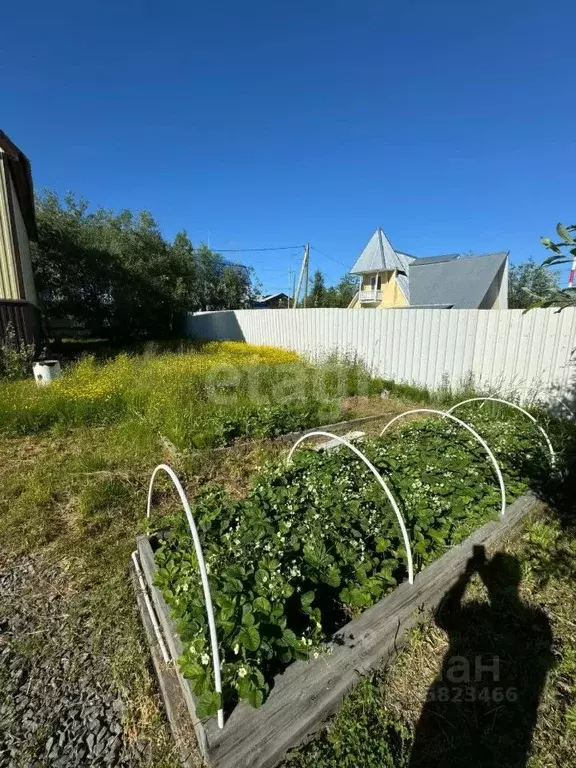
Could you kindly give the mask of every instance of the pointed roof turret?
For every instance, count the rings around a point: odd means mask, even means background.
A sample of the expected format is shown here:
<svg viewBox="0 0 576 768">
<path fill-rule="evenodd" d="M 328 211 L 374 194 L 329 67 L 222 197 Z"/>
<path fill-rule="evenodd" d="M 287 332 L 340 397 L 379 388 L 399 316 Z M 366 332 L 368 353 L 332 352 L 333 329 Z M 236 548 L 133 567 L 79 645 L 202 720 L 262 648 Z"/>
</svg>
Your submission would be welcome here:
<svg viewBox="0 0 576 768">
<path fill-rule="evenodd" d="M 352 274 L 361 274 L 365 273 L 395 270 L 404 270 L 406 265 L 398 256 L 380 226 L 374 232 L 372 236 L 355 263 L 351 271 Z"/>
<path fill-rule="evenodd" d="M 391 271 L 396 271 L 398 275 L 398 282 L 407 299 L 409 295 L 408 278 L 408 266 L 413 259 L 395 251 L 382 229 L 378 227 L 357 259 L 351 270 L 351 274 L 361 274 Z"/>
</svg>

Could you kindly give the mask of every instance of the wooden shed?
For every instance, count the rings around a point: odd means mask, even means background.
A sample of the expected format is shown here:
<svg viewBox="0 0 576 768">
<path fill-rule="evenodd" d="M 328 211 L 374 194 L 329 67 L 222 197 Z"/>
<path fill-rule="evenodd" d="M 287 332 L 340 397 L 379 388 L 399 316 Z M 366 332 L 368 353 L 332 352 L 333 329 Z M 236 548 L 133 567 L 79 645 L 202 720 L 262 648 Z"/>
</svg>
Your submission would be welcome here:
<svg viewBox="0 0 576 768">
<path fill-rule="evenodd" d="M 29 160 L 4 132 L 0 130 L 0 340 L 4 335 L 6 327 L 10 321 L 16 332 L 17 339 L 38 344 L 40 339 L 40 317 L 30 254 L 30 242 L 37 240 L 33 185 Z"/>
</svg>

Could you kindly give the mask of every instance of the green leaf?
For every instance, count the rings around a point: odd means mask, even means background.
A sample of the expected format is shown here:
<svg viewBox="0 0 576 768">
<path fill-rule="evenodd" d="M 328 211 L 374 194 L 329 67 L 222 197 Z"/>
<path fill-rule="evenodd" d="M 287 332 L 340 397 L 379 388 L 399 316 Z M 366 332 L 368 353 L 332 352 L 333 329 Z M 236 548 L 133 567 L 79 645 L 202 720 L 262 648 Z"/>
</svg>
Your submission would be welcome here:
<svg viewBox="0 0 576 768">
<path fill-rule="evenodd" d="M 223 587 L 224 590 L 233 593 L 239 593 L 243 592 L 244 588 L 243 582 L 241 580 L 234 578 L 226 578 Z"/>
<path fill-rule="evenodd" d="M 351 600 L 350 588 L 346 587 L 341 590 L 341 591 L 339 596 L 341 601 L 345 604 L 349 604 Z"/>
<path fill-rule="evenodd" d="M 312 591 L 304 593 L 301 597 L 301 604 L 302 608 L 306 613 L 310 609 L 315 598 L 315 593 Z"/>
<path fill-rule="evenodd" d="M 265 680 L 264 676 L 260 670 L 254 667 L 252 674 L 252 678 L 255 684 L 259 687 L 263 689 L 265 688 Z"/>
<path fill-rule="evenodd" d="M 220 607 L 220 619 L 225 622 L 229 620 L 234 614 L 236 606 L 233 600 L 224 595 L 218 598 L 218 604 Z"/>
<path fill-rule="evenodd" d="M 243 580 L 244 573 L 242 569 L 236 566 L 230 566 L 224 570 L 223 574 L 226 578 Z"/>
<path fill-rule="evenodd" d="M 243 627 L 238 636 L 239 643 L 251 651 L 256 651 L 260 644 L 260 635 L 257 628 L 253 625 Z"/>
<path fill-rule="evenodd" d="M 574 240 L 569 233 L 565 226 L 558 222 L 556 229 L 559 236 L 568 244 L 574 244 Z"/>
<path fill-rule="evenodd" d="M 255 709 L 261 706 L 264 700 L 264 696 L 263 691 L 259 688 L 251 688 L 246 697 L 245 698 Z"/>
<path fill-rule="evenodd" d="M 321 580 L 326 584 L 330 586 L 335 588 L 339 586 L 341 582 L 340 570 L 336 566 L 332 566 L 324 573 Z"/>
<path fill-rule="evenodd" d="M 542 263 L 541 267 L 554 266 L 571 263 L 573 259 L 567 258 L 562 254 L 560 250 L 554 246 L 556 252 L 561 255 L 553 256 L 549 257 Z M 575 249 L 571 249 L 571 253 L 573 253 Z"/>
<path fill-rule="evenodd" d="M 196 706 L 196 715 L 199 719 L 203 719 L 215 715 L 221 707 L 221 695 L 215 691 L 211 691 L 209 692 L 205 692 L 198 698 Z"/>
<path fill-rule="evenodd" d="M 200 695 L 204 693 L 208 685 L 212 686 L 211 680 L 211 676 L 209 668 L 196 664 L 183 668 L 183 673 L 189 681 L 193 691 L 196 695 Z"/>
<path fill-rule="evenodd" d="M 268 615 L 272 612 L 272 607 L 269 601 L 263 596 L 258 596 L 255 600 L 252 607 L 254 612 L 260 612 Z"/>
<path fill-rule="evenodd" d="M 253 685 L 249 677 L 238 678 L 237 686 L 238 694 L 241 699 L 247 699 L 250 694 L 251 690 L 253 689 Z"/>
<path fill-rule="evenodd" d="M 269 575 L 267 571 L 261 568 L 256 571 L 255 577 L 256 583 L 259 587 L 264 587 L 268 584 L 269 580 Z"/>
<path fill-rule="evenodd" d="M 298 640 L 294 632 L 290 629 L 286 629 L 282 634 L 280 641 L 279 639 L 279 644 L 286 647 L 296 647 L 298 644 Z"/>
</svg>

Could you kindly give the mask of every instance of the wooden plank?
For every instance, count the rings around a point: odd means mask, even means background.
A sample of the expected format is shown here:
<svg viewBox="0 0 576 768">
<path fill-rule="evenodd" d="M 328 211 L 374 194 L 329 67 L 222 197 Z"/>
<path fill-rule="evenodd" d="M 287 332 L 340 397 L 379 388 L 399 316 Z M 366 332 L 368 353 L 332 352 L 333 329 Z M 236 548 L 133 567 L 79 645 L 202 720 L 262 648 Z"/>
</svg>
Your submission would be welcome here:
<svg viewBox="0 0 576 768">
<path fill-rule="evenodd" d="M 418 621 L 418 610 L 435 608 L 464 571 L 475 546 L 484 546 L 489 552 L 519 530 L 524 518 L 538 503 L 534 496 L 528 495 L 519 499 L 508 508 L 505 517 L 485 525 L 418 574 L 413 585 L 404 583 L 337 633 L 330 644 L 330 653 L 306 662 L 294 662 L 276 680 L 267 702 L 257 710 L 242 702 L 234 709 L 222 730 L 217 729 L 214 717 L 205 724 L 208 762 L 216 768 L 271 768 L 281 761 L 287 751 L 318 729 L 326 719 L 337 710 L 342 699 L 358 681 L 361 674 L 386 661 L 404 644 L 406 631 Z M 169 612 L 162 623 L 171 624 Z M 152 586 L 152 593 L 159 590 Z"/>
<path fill-rule="evenodd" d="M 154 585 L 154 578 L 156 569 L 156 565 L 153 553 L 147 535 L 138 535 L 136 541 L 137 550 L 142 570 L 147 584 L 149 588 L 150 594 L 155 610 L 172 658 L 177 659 L 182 655 L 183 647 L 178 634 L 174 626 L 170 616 L 170 610 L 164 599 L 163 595 Z"/>
<path fill-rule="evenodd" d="M 292 432 L 270 438 L 262 438 L 233 443 L 229 445 L 207 450 L 213 453 L 217 453 L 235 448 L 249 447 L 253 447 L 262 443 L 278 443 L 291 442 L 306 434 L 316 431 L 329 431 L 361 425 L 374 421 L 385 420 L 390 420 L 397 413 L 385 413 L 372 416 L 360 417 L 331 424 L 314 427 L 309 429 Z"/>
<path fill-rule="evenodd" d="M 319 451 L 325 450 L 330 451 L 340 448 L 342 444 L 338 439 L 330 439 L 325 442 L 312 446 L 314 450 Z M 341 437 L 349 442 L 360 441 L 364 438 L 366 433 L 358 430 L 354 430 L 344 434 Z"/>
<path fill-rule="evenodd" d="M 173 665 L 164 662 L 143 596 L 139 581 L 132 565 L 130 574 L 135 593 L 140 614 L 150 650 L 153 665 L 158 681 L 169 724 L 184 768 L 199 768 L 201 761 L 198 751 L 194 731 L 187 706 L 182 693 L 181 685 Z"/>
<path fill-rule="evenodd" d="M 181 674 L 178 661 L 183 652 L 183 647 L 170 613 L 170 610 L 161 593 L 154 584 L 154 577 L 156 566 L 153 553 L 147 536 L 141 534 L 136 540 L 138 556 L 151 599 L 171 657 L 174 663 L 174 667 L 196 736 L 199 749 L 203 756 L 207 758 L 209 750 L 205 728 L 202 723 L 196 716 L 196 702 L 188 682 L 185 677 Z"/>
</svg>

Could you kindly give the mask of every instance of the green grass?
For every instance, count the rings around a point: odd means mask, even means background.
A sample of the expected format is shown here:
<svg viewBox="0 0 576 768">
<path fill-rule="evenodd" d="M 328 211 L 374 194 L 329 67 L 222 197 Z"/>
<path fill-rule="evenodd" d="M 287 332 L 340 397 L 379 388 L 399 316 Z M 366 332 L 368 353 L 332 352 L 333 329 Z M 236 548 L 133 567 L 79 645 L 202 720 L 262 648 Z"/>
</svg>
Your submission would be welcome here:
<svg viewBox="0 0 576 768">
<path fill-rule="evenodd" d="M 287 768 L 379 768 L 403 768 L 408 765 L 410 746 L 409 730 L 401 724 L 391 711 L 387 708 L 383 689 L 376 683 L 376 679 L 365 678 L 360 683 L 352 695 L 345 699 L 340 710 L 330 723 L 318 736 L 305 746 L 292 752 L 284 764 Z"/>
<path fill-rule="evenodd" d="M 33 383 L 0 384 L 0 560 L 5 571 L 19 558 L 30 556 L 60 571 L 67 603 L 60 622 L 71 625 L 71 642 L 103 661 L 107 674 L 103 683 L 111 684 L 125 703 L 124 730 L 126 739 L 145 745 L 148 757 L 141 762 L 154 768 L 174 768 L 179 764 L 163 713 L 129 577 L 128 565 L 136 534 L 144 530 L 147 484 L 153 467 L 164 460 L 173 466 L 192 500 L 208 483 L 220 483 L 236 498 L 244 496 L 257 469 L 267 461 L 287 455 L 287 448 L 267 443 L 233 447 L 220 453 L 196 449 L 191 436 L 199 434 L 193 413 L 206 412 L 203 398 L 187 403 L 188 393 L 200 391 L 187 386 L 188 373 L 182 372 L 175 383 L 169 373 L 159 379 L 152 375 L 140 386 L 140 375 L 128 375 L 120 404 L 112 406 L 100 395 L 87 404 L 80 398 L 70 404 L 53 389 L 37 390 Z M 522 546 L 532 547 L 523 558 L 534 587 L 534 599 L 554 613 L 553 626 L 562 655 L 552 677 L 536 735 L 540 758 L 531 768 L 573 764 L 573 725 L 576 718 L 572 696 L 576 647 L 574 641 L 573 534 L 545 521 Z M 294 756 L 298 766 L 402 765 L 419 710 L 416 698 L 404 713 L 385 694 L 391 690 L 380 679 L 366 681 L 324 733 L 305 751 Z M 95 372 L 99 384 L 125 367 L 137 372 L 173 366 L 177 358 L 211 356 L 210 348 L 201 352 L 133 357 L 103 366 L 90 362 L 80 363 L 80 371 Z M 318 367 L 318 379 L 340 394 L 370 394 L 370 387 L 358 367 Z M 281 362 L 267 366 L 274 393 L 297 392 L 302 380 L 289 382 L 278 375 L 292 366 Z M 170 482 L 160 476 L 155 500 L 165 515 L 180 510 Z M 409 408 L 409 403 L 391 396 L 386 400 L 365 400 L 364 411 L 394 414 Z M 219 411 L 209 404 L 210 417 L 205 420 L 208 445 L 220 443 Z M 32 658 L 44 635 L 29 635 L 24 625 L 20 641 Z M 414 639 L 413 664 L 430 644 L 424 634 Z M 52 598 L 52 584 L 39 581 L 37 595 Z M 31 420 L 14 402 L 16 397 L 36 414 Z M 30 759 L 42 764 L 43 744 Z M 432 658 L 438 660 L 441 647 L 433 644 Z M 404 689 L 414 688 L 414 678 L 405 680 Z M 153 409 L 156 396 L 167 404 Z M 172 408 L 169 394 L 178 400 Z M 81 376 L 72 379 L 81 386 Z"/>
<path fill-rule="evenodd" d="M 62 377 L 47 387 L 39 387 L 31 380 L 0 382 L 0 434 L 11 436 L 33 434 L 88 425 L 101 426 L 122 422 L 141 423 L 182 450 L 227 444 L 241 436 L 273 436 L 334 421 L 343 416 L 342 397 L 358 394 L 376 394 L 381 388 L 379 380 L 370 378 L 359 365 L 329 361 L 321 366 L 307 363 L 292 352 L 270 347 L 260 347 L 234 342 L 208 343 L 179 353 L 131 355 L 121 354 L 100 364 L 90 355 L 67 367 Z"/>
<path fill-rule="evenodd" d="M 574 517 L 543 509 L 534 515 L 520 538 L 505 548 L 510 563 L 521 571 L 519 602 L 508 576 L 504 577 L 500 602 L 491 604 L 480 579 L 474 576 L 465 592 L 464 605 L 482 617 L 489 610 L 490 622 L 472 622 L 459 634 L 457 653 L 472 661 L 480 650 L 499 648 L 505 674 L 519 685 L 519 696 L 509 722 L 495 704 L 492 708 L 490 727 L 479 735 L 476 721 L 462 704 L 436 704 L 437 720 L 434 728 L 423 717 L 430 694 L 438 685 L 443 663 L 454 651 L 449 649 L 445 618 L 441 621 L 423 618 L 419 626 L 410 633 L 408 641 L 393 665 L 364 678 L 329 724 L 309 743 L 292 751 L 285 762 L 286 768 L 330 768 L 334 766 L 391 766 L 398 768 L 441 765 L 450 768 L 466 764 L 469 768 L 495 766 L 538 768 L 576 764 L 576 540 Z M 538 676 L 539 663 L 548 669 L 532 731 L 533 702 L 529 697 L 530 680 Z M 539 625 L 549 623 L 553 641 L 549 647 Z M 462 762 L 462 752 L 468 750 L 466 761 Z"/>
<path fill-rule="evenodd" d="M 62 632 L 76 648 L 88 653 L 102 672 L 102 685 L 111 685 L 124 702 L 124 738 L 144 746 L 147 757 L 142 763 L 157 768 L 171 768 L 179 764 L 162 709 L 129 576 L 129 564 L 137 533 L 144 531 L 147 489 L 152 468 L 162 461 L 171 464 L 192 499 L 210 482 L 222 483 L 234 496 L 244 493 L 257 467 L 274 456 L 286 455 L 286 447 L 265 443 L 234 447 L 220 453 L 198 450 L 191 438 L 201 433 L 195 420 L 201 414 L 208 444 L 221 444 L 222 425 L 232 412 L 246 416 L 239 403 L 253 405 L 262 417 L 246 431 L 252 434 L 272 433 L 296 426 L 283 420 L 302 413 L 292 406 L 311 402 L 301 384 L 307 381 L 335 394 L 354 394 L 371 380 L 352 366 L 310 366 L 288 352 L 237 345 L 204 345 L 202 349 L 161 355 L 121 356 L 101 365 L 88 358 L 71 367 L 59 386 L 38 389 L 33 382 L 13 382 L 0 384 L 0 559 L 4 572 L 22 558 L 33 557 L 41 571 L 55 569 L 63 586 L 57 586 L 67 602 L 61 616 Z M 45 646 L 41 615 L 31 631 L 24 623 L 21 637 L 13 639 L 28 653 L 33 674 L 39 648 Z M 201 387 L 202 377 L 218 390 L 218 382 L 232 382 L 240 370 L 241 399 L 235 389 L 224 403 L 209 401 Z M 155 500 L 166 514 L 180 509 L 170 482 L 160 476 Z M 40 579 L 35 587 L 40 604 L 52 600 L 54 584 Z M 30 760 L 42 764 L 44 741 L 29 745 Z M 401 402 L 376 400 L 378 408 L 394 412 L 405 407 Z M 307 416 L 316 427 L 325 414 L 310 411 Z M 249 371 L 256 369 L 256 390 Z M 284 402 L 287 410 L 274 410 Z M 255 391 L 256 403 L 247 397 Z M 4 696 L 0 674 L 0 698 Z"/>
<path fill-rule="evenodd" d="M 470 398 L 485 396 L 503 397 L 513 402 L 527 401 L 529 405 L 523 404 L 529 410 L 539 411 L 536 396 L 537 392 L 530 393 L 527 399 L 525 388 L 509 385 L 507 394 L 501 395 L 499 386 L 487 387 L 479 387 L 471 371 L 459 381 L 451 383 L 447 374 L 442 377 L 442 382 L 439 387 L 432 388 L 410 384 L 405 382 L 383 379 L 382 384 L 384 389 L 392 395 L 406 400 L 441 407 L 449 406 Z M 560 417 L 565 418 L 566 413 L 562 413 Z"/>
<path fill-rule="evenodd" d="M 125 705 L 124 724 L 126 739 L 144 744 L 154 767 L 177 765 L 174 747 L 163 714 L 127 569 L 137 533 L 144 531 L 147 487 L 152 467 L 161 461 L 170 461 L 192 497 L 202 485 L 215 479 L 226 482 L 231 491 L 240 488 L 257 465 L 269 456 L 266 447 L 214 455 L 209 463 L 202 460 L 201 454 L 179 455 L 142 427 L 139 431 L 126 423 L 116 427 L 80 428 L 61 436 L 47 435 L 4 439 L 0 447 L 0 559 L 6 571 L 22 557 L 34 556 L 41 568 L 58 569 L 66 586 L 67 604 L 62 616 L 62 625 L 70 625 L 71 642 L 85 650 L 106 673 L 101 683 L 112 686 Z M 158 500 L 167 511 L 179 508 L 172 488 L 161 478 L 158 484 Z M 22 626 L 22 641 L 31 644 L 30 655 L 33 664 L 35 643 L 44 641 L 42 634 L 28 636 L 28 627 Z M 37 586 L 38 596 L 50 600 L 51 584 L 40 581 Z M 32 757 L 41 761 L 45 742 Z M 75 629 L 80 621 L 82 633 Z"/>
</svg>

